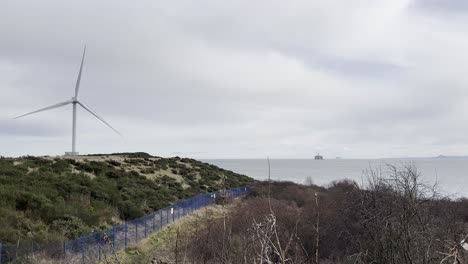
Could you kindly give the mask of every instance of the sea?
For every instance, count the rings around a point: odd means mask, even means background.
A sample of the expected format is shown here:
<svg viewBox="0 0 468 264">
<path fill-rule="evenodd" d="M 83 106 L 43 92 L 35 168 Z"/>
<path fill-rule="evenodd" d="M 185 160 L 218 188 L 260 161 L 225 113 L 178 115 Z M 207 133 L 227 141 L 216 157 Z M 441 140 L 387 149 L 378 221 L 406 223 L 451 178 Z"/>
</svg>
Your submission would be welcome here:
<svg viewBox="0 0 468 264">
<path fill-rule="evenodd" d="M 439 192 L 443 195 L 455 199 L 464 197 L 468 198 L 468 157 L 438 157 L 436 158 L 365 159 L 326 159 L 322 160 L 306 159 L 270 159 L 270 171 L 271 179 L 282 181 L 290 181 L 298 183 L 305 183 L 307 177 L 311 177 L 314 184 L 327 187 L 331 182 L 344 179 L 349 179 L 355 181 L 362 186 L 365 186 L 368 178 L 366 172 L 370 169 L 380 169 L 384 174 L 388 171 L 388 165 L 401 166 L 414 165 L 421 174 L 421 178 L 424 183 L 430 185 L 437 184 Z M 246 175 L 258 180 L 264 180 L 268 179 L 269 168 L 267 159 L 212 159 L 203 161 L 237 173 Z"/>
</svg>

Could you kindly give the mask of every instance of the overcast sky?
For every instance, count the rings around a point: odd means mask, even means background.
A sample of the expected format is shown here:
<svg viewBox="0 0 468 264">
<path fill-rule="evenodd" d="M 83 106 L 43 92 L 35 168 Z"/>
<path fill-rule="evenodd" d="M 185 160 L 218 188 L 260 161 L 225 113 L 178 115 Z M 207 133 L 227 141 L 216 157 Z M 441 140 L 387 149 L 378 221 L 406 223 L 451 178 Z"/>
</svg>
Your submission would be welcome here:
<svg viewBox="0 0 468 264">
<path fill-rule="evenodd" d="M 79 97 L 123 134 L 123 139 L 81 108 L 78 113 L 78 151 L 82 153 L 105 153 L 127 151 L 143 151 L 162 156 L 186 156 L 198 158 L 310 158 L 319 151 L 326 157 L 340 156 L 346 158 L 456 155 L 468 155 L 468 2 L 464 0 L 354 0 L 254 1 L 250 0 L 220 1 L 191 0 L 183 1 L 49 1 L 1 0 L 0 7 L 0 155 L 56 155 L 71 150 L 71 127 L 72 107 L 68 106 L 16 120 L 12 117 L 69 99 L 73 96 L 83 45 L 88 45 Z"/>
</svg>

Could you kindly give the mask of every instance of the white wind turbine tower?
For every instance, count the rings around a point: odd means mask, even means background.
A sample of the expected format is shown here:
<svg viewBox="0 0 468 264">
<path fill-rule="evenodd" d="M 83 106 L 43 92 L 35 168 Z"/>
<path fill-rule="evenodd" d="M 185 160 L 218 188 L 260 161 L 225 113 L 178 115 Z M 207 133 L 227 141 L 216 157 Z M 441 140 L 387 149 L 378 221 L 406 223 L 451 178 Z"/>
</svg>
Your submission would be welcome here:
<svg viewBox="0 0 468 264">
<path fill-rule="evenodd" d="M 85 46 L 84 50 L 77 80 L 75 88 L 75 96 L 70 100 L 49 106 L 29 113 L 16 117 L 14 118 L 17 119 L 29 115 L 48 110 L 61 107 L 69 104 L 73 104 L 73 114 L 72 137 L 72 151 L 64 153 L 67 156 L 75 156 L 79 154 L 76 150 L 76 138 L 77 116 L 77 105 L 79 105 L 98 119 L 121 136 L 122 135 L 101 117 L 97 114 L 92 111 L 81 102 L 78 99 L 78 95 L 83 66 L 86 50 Z"/>
</svg>

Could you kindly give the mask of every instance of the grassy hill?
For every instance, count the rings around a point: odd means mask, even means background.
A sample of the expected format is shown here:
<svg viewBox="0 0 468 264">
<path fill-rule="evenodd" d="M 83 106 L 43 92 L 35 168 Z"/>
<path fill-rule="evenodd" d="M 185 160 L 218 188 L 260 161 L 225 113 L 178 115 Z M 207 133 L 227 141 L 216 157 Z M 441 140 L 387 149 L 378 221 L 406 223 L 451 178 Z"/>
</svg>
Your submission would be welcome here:
<svg viewBox="0 0 468 264">
<path fill-rule="evenodd" d="M 171 158 L 155 157 L 145 153 L 122 153 L 108 155 L 104 154 L 73 157 L 40 157 L 0 158 L 0 241 L 7 243 L 63 241 L 127 220 L 137 218 L 169 205 L 177 200 L 190 197 L 197 194 L 216 190 L 223 187 L 232 188 L 250 184 L 254 179 L 195 160 L 177 157 Z"/>
</svg>

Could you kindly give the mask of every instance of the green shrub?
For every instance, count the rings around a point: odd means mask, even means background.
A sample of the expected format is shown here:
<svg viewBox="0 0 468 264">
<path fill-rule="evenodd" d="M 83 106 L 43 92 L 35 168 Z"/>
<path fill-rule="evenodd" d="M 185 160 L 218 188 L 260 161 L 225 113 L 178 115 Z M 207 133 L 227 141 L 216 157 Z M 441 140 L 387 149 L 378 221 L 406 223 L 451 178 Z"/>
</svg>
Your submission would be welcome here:
<svg viewBox="0 0 468 264">
<path fill-rule="evenodd" d="M 19 241 L 61 241 L 74 238 L 91 230 L 106 228 L 115 223 L 115 219 L 131 220 L 148 214 L 182 199 L 194 196 L 198 194 L 219 189 L 219 182 L 223 172 L 226 176 L 227 188 L 236 187 L 251 182 L 250 178 L 220 169 L 214 166 L 190 159 L 171 158 L 167 159 L 160 158 L 156 159 L 145 153 L 137 153 L 126 156 L 124 164 L 107 158 L 97 161 L 78 161 L 74 159 L 47 159 L 35 157 L 9 158 L 0 157 L 0 224 L 0 240 L 4 243 L 15 243 Z M 185 190 L 182 183 L 166 175 L 152 180 L 134 170 L 126 171 L 129 165 L 140 164 L 145 167 L 142 173 L 154 173 L 158 170 L 170 168 L 183 177 L 184 183 L 189 186 Z M 179 162 L 190 164 L 189 167 Z"/>
</svg>

